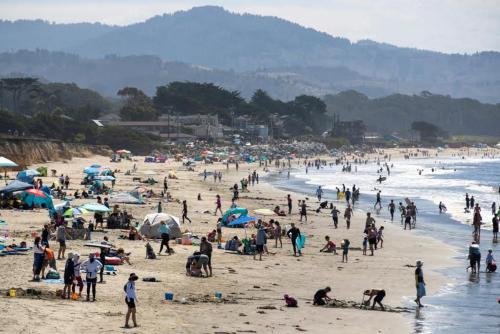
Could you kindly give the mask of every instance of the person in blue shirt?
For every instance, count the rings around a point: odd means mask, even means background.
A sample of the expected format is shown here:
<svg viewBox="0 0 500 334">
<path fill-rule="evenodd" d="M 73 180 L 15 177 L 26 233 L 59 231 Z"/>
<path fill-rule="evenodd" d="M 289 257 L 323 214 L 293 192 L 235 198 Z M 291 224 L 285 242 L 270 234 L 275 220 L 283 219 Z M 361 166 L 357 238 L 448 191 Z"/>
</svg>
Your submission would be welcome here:
<svg viewBox="0 0 500 334">
<path fill-rule="evenodd" d="M 162 240 L 159 252 L 158 254 L 160 255 L 163 249 L 163 246 L 167 247 L 166 248 L 166 252 L 169 256 L 171 251 L 171 250 L 169 246 L 170 234 L 170 229 L 166 222 L 162 221 L 160 224 L 159 232 L 160 230 Z"/>
</svg>

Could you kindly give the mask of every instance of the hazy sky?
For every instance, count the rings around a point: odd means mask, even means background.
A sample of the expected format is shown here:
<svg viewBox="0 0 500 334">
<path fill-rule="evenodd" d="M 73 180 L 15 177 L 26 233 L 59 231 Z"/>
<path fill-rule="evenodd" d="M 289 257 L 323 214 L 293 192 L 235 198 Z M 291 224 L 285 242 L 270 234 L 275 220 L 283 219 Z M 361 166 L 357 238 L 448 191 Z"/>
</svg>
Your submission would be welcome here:
<svg viewBox="0 0 500 334">
<path fill-rule="evenodd" d="M 122 25 L 144 20 L 155 15 L 188 9 L 194 6 L 211 5 L 218 5 L 235 12 L 277 16 L 337 36 L 347 37 L 353 41 L 367 38 L 400 46 L 406 46 L 448 52 L 472 53 L 477 51 L 490 50 L 500 51 L 500 0 L 250 0 L 220 0 L 210 1 L 188 0 L 0 0 L 0 19 L 31 19 L 40 18 L 57 22 L 99 22 Z"/>
</svg>

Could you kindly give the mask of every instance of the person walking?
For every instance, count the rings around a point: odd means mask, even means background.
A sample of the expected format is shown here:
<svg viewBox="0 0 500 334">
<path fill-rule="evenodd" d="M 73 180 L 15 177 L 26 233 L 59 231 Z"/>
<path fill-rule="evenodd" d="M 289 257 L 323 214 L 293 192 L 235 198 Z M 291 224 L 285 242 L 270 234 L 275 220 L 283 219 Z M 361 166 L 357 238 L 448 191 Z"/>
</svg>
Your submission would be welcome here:
<svg viewBox="0 0 500 334">
<path fill-rule="evenodd" d="M 492 225 L 493 239 L 493 243 L 497 243 L 498 242 L 497 235 L 498 237 L 499 225 L 499 219 L 498 214 L 495 214 L 493 218 L 492 219 Z"/>
<path fill-rule="evenodd" d="M 416 288 L 416 297 L 415 301 L 417 304 L 419 308 L 424 307 L 424 306 L 421 302 L 421 297 L 422 299 L 426 295 L 426 291 L 424 277 L 422 268 L 423 264 L 424 263 L 420 260 L 416 262 L 415 278 Z"/>
<path fill-rule="evenodd" d="M 374 205 L 374 209 L 376 209 L 377 205 L 378 205 L 380 211 L 382 209 L 381 198 L 381 191 L 378 191 L 376 195 L 376 201 Z"/>
<path fill-rule="evenodd" d="M 170 229 L 168 225 L 167 225 L 165 221 L 160 222 L 160 226 L 159 230 L 161 235 L 161 240 L 162 238 L 160 249 L 158 253 L 158 255 L 160 255 L 162 251 L 164 246 L 166 247 L 166 252 L 169 256 L 171 252 L 170 246 L 169 248 L 170 233 Z"/>
<path fill-rule="evenodd" d="M 82 268 L 86 270 L 87 294 L 86 300 L 90 302 L 90 292 L 92 288 L 93 301 L 97 300 L 96 299 L 96 294 L 97 274 L 100 270 L 103 265 L 99 260 L 95 259 L 95 254 L 90 252 L 88 260 L 87 260 L 82 263 Z"/>
<path fill-rule="evenodd" d="M 280 244 L 280 248 L 282 248 L 282 229 L 280 223 L 277 221 L 274 222 L 275 227 L 274 230 L 275 248 L 279 247 L 278 246 L 278 240 Z"/>
<path fill-rule="evenodd" d="M 259 260 L 262 261 L 262 255 L 264 251 L 264 247 L 266 243 L 267 239 L 267 236 L 266 231 L 263 225 L 259 225 L 258 228 L 256 239 L 256 251 L 253 256 L 254 260 L 256 260 L 256 255 L 258 252 L 259 256 Z"/>
<path fill-rule="evenodd" d="M 185 200 L 183 200 L 182 205 L 183 205 L 182 216 L 182 223 L 184 223 L 186 219 L 187 220 L 188 220 L 190 224 L 192 222 L 190 218 L 189 219 L 187 215 L 188 213 L 187 201 Z"/>
<path fill-rule="evenodd" d="M 131 316 L 134 326 L 134 327 L 138 327 L 136 319 L 136 309 L 137 297 L 136 292 L 135 283 L 138 279 L 138 277 L 135 273 L 131 273 L 127 282 L 124 287 L 125 295 L 126 293 L 125 301 L 127 305 L 127 311 L 125 319 L 125 328 L 130 328 L 129 321 Z"/>
<path fill-rule="evenodd" d="M 66 231 L 65 224 L 62 224 L 57 227 L 56 232 L 56 239 L 59 244 L 58 256 L 57 258 L 58 260 L 63 259 L 65 259 L 66 241 Z"/>
<path fill-rule="evenodd" d="M 297 227 L 296 228 L 294 223 L 291 223 L 291 227 L 287 232 L 287 236 L 291 239 L 293 248 L 294 256 L 296 256 L 298 251 L 300 257 L 301 253 L 301 250 L 297 248 L 296 242 L 298 237 L 300 236 L 300 231 Z"/>
<path fill-rule="evenodd" d="M 350 205 L 348 204 L 344 212 L 344 218 L 346 221 L 346 223 L 347 229 L 350 229 L 351 218 L 353 214 L 353 211 Z"/>
<path fill-rule="evenodd" d="M 331 211 L 332 218 L 334 225 L 335 229 L 339 228 L 338 227 L 338 214 L 341 212 L 335 207 L 337 206 L 333 206 L 333 209 Z"/>
<path fill-rule="evenodd" d="M 218 210 L 222 216 L 223 214 L 221 207 L 221 199 L 220 195 L 217 194 L 216 197 L 216 209 L 214 215 L 217 215 Z"/>
</svg>

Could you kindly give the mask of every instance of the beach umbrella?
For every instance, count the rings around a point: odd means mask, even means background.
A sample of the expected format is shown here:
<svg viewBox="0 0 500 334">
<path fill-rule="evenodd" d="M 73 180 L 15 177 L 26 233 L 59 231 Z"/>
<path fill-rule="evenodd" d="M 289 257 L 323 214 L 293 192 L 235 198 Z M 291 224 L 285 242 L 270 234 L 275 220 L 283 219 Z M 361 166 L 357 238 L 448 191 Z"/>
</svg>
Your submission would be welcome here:
<svg viewBox="0 0 500 334">
<path fill-rule="evenodd" d="M 24 192 L 33 196 L 42 198 L 46 198 L 49 196 L 46 193 L 38 189 L 29 189 Z"/>
<path fill-rule="evenodd" d="M 82 171 L 86 174 L 91 175 L 98 175 L 101 171 L 101 169 L 99 168 L 94 167 L 90 166 L 92 167 L 87 167 Z"/>
<path fill-rule="evenodd" d="M 29 170 L 24 170 L 18 173 L 18 178 L 31 177 L 39 176 L 40 174 L 37 170 L 31 169 L 27 169 Z"/>
<path fill-rule="evenodd" d="M 257 218 L 256 217 L 246 216 L 242 216 L 231 221 L 227 226 L 230 226 L 235 227 L 240 225 L 244 225 L 250 222 L 256 222 L 257 220 Z"/>
<path fill-rule="evenodd" d="M 92 213 L 88 210 L 84 208 L 70 208 L 64 212 L 64 216 L 69 217 L 71 217 L 79 215 L 91 214 Z"/>
<path fill-rule="evenodd" d="M 0 167 L 4 168 L 9 167 L 18 167 L 18 164 L 4 157 L 0 157 Z"/>
<path fill-rule="evenodd" d="M 80 207 L 89 211 L 96 212 L 110 212 L 111 210 L 105 206 L 101 204 L 97 203 L 87 203 Z"/>
<path fill-rule="evenodd" d="M 132 152 L 124 149 L 120 149 L 122 150 L 117 150 L 116 153 L 119 154 L 129 154 Z"/>
<path fill-rule="evenodd" d="M 39 190 L 35 189 L 28 189 L 21 194 L 22 201 L 24 202 L 29 206 L 46 207 L 44 208 L 52 209 L 54 208 L 53 204 L 52 199 L 50 196 Z"/>
<path fill-rule="evenodd" d="M 254 213 L 258 215 L 265 216 L 273 216 L 277 214 L 272 210 L 266 208 L 262 208 L 260 209 L 253 210 Z"/>
<path fill-rule="evenodd" d="M 116 180 L 116 178 L 110 175 L 101 175 L 94 178 L 95 179 L 101 181 L 112 181 Z"/>
<path fill-rule="evenodd" d="M 14 180 L 4 187 L 2 188 L 0 188 L 0 193 L 9 193 L 17 191 L 22 191 L 28 189 L 33 188 L 33 185 L 28 183 L 23 182 L 18 180 Z"/>
</svg>

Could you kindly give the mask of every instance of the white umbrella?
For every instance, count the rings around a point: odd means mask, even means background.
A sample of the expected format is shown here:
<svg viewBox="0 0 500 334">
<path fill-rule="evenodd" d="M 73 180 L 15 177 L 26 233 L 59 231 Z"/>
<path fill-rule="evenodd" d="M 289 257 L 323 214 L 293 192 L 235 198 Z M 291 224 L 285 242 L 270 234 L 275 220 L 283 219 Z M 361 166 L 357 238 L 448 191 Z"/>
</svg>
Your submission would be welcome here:
<svg viewBox="0 0 500 334">
<path fill-rule="evenodd" d="M 18 167 L 18 164 L 4 157 L 0 157 L 0 167 Z"/>
</svg>

